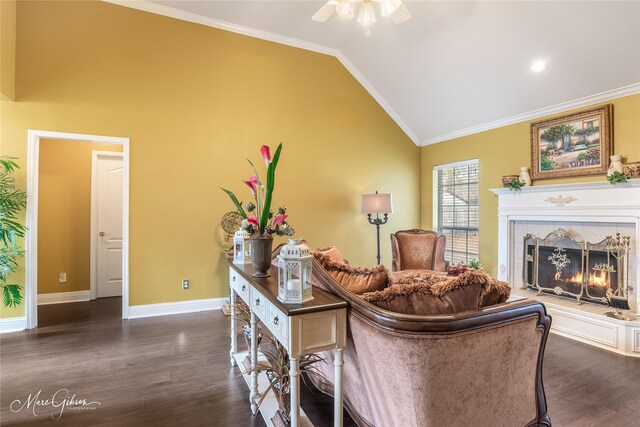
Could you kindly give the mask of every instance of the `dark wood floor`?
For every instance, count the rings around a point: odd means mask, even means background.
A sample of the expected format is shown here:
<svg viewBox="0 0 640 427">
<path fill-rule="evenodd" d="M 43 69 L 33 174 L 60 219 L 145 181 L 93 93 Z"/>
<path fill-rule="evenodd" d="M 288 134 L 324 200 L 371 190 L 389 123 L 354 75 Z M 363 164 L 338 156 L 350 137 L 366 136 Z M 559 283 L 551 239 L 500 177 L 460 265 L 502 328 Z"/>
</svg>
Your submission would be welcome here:
<svg viewBox="0 0 640 427">
<path fill-rule="evenodd" d="M 231 369 L 228 360 L 228 319 L 219 311 L 124 321 L 120 320 L 120 298 L 110 298 L 94 302 L 43 306 L 39 308 L 40 325 L 36 330 L 0 335 L 0 425 L 5 426 L 131 426 L 264 426 L 263 419 L 250 417 L 248 390 L 237 368 Z M 554 426 L 640 426 L 640 359 L 627 358 L 552 335 L 548 343 L 544 374 L 550 413 Z M 12 413 L 9 406 L 16 399 L 23 400 L 41 390 L 40 399 L 50 398 L 58 389 L 66 389 L 78 399 L 101 402 L 94 410 L 75 411 L 66 408 L 59 420 L 51 419 L 62 409 L 49 406 L 36 407 L 36 417 L 29 408 Z M 332 425 L 332 399 L 306 390 L 302 397 L 303 407 L 317 427 Z M 347 416 L 345 425 L 354 425 Z"/>
</svg>

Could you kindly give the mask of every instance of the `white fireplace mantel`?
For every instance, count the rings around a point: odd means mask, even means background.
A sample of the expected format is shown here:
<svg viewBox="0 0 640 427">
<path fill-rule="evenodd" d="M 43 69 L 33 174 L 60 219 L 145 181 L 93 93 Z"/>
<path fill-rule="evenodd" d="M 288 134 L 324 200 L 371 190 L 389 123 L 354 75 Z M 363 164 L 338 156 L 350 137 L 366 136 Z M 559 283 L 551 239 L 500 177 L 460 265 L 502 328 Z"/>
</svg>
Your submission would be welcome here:
<svg viewBox="0 0 640 427">
<path fill-rule="evenodd" d="M 525 187 L 518 192 L 503 188 L 490 190 L 498 196 L 498 278 L 511 284 L 514 294 L 543 301 L 555 319 L 551 330 L 565 336 L 619 353 L 640 357 L 640 321 L 627 322 L 602 316 L 602 312 L 608 311 L 606 307 L 585 304 L 579 307 L 576 302 L 547 295 L 537 296 L 532 292 L 519 290 L 522 280 L 514 274 L 514 263 L 522 262 L 522 254 L 514 251 L 516 239 L 523 239 L 523 235 L 515 236 L 515 224 L 524 221 L 538 221 L 554 223 L 580 223 L 629 224 L 633 226 L 632 241 L 633 251 L 629 262 L 640 267 L 640 178 L 612 186 L 608 181 Z M 640 292 L 636 288 L 631 296 L 630 304 L 636 313 L 640 315 Z M 640 287 L 640 268 L 634 268 L 634 288 Z"/>
</svg>

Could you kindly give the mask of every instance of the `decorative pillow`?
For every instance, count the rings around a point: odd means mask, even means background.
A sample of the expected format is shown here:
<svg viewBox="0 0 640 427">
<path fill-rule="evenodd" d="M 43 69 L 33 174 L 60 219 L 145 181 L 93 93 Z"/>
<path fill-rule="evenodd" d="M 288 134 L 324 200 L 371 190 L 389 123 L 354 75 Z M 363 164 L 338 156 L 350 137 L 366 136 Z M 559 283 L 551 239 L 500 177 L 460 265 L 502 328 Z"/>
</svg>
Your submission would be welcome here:
<svg viewBox="0 0 640 427">
<path fill-rule="evenodd" d="M 343 262 L 339 262 L 333 261 L 329 255 L 316 251 L 314 255 L 332 278 L 340 285 L 352 293 L 359 295 L 368 292 L 380 291 L 388 286 L 388 271 L 383 265 L 379 265 L 372 268 L 360 267 L 353 267 Z"/>
<path fill-rule="evenodd" d="M 447 273 L 445 272 L 425 269 L 407 269 L 388 273 L 389 275 L 390 285 L 397 284 L 408 284 L 412 283 L 423 282 L 431 277 L 446 277 Z"/>
<path fill-rule="evenodd" d="M 503 302 L 508 298 L 509 288 L 507 284 L 493 279 L 483 272 L 477 271 L 469 271 L 457 277 L 446 277 L 425 273 L 409 273 L 399 279 L 391 286 L 382 291 L 367 293 L 361 296 L 367 301 L 382 308 L 399 313 L 422 315 L 433 315 L 450 314 L 475 309 L 499 302 Z"/>
<path fill-rule="evenodd" d="M 315 253 L 326 255 L 333 261 L 347 263 L 344 259 L 340 251 L 334 246 L 329 246 L 322 248 L 316 249 Z"/>
<path fill-rule="evenodd" d="M 483 285 L 481 296 L 481 307 L 484 307 L 505 302 L 510 296 L 511 287 L 506 282 L 500 281 L 487 275 L 488 280 L 485 285 Z"/>
</svg>

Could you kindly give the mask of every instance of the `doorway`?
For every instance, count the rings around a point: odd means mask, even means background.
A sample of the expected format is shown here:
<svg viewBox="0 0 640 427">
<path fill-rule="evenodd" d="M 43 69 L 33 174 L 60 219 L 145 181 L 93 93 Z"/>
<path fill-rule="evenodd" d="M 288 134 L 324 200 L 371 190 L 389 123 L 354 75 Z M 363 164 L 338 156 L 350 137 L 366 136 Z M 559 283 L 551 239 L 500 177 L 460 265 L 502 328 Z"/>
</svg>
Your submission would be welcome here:
<svg viewBox="0 0 640 427">
<path fill-rule="evenodd" d="M 91 276 L 91 298 L 97 297 L 99 292 L 98 277 L 101 263 L 97 259 L 101 245 L 100 238 L 105 237 L 102 252 L 109 255 L 103 256 L 102 265 L 108 269 L 103 274 L 109 284 L 103 289 L 106 294 L 122 294 L 122 319 L 128 318 L 128 265 L 129 229 L 128 225 L 129 209 L 129 139 L 125 138 L 33 130 L 28 131 L 27 170 L 27 192 L 28 202 L 26 212 L 27 231 L 25 241 L 25 260 L 26 274 L 25 287 L 26 329 L 32 329 L 38 325 L 38 225 L 40 145 L 47 144 L 49 140 L 67 140 L 77 142 L 108 144 L 118 144 L 121 148 L 120 159 L 110 159 L 105 155 L 104 169 L 111 177 L 103 187 L 107 188 L 107 203 L 119 194 L 119 202 L 113 205 L 106 225 L 101 223 L 98 214 L 95 223 L 91 214 L 91 253 L 90 262 L 92 267 Z M 91 175 L 91 188 L 101 183 Z M 120 191 L 109 194 L 108 188 L 118 187 Z M 93 153 L 94 160 L 100 164 L 98 153 Z M 60 280 L 66 280 L 64 275 L 60 273 Z M 99 236 L 100 231 L 104 232 L 105 236 Z M 101 224 L 105 230 L 98 230 Z M 116 160 L 117 164 L 106 160 Z M 92 209 L 94 204 L 92 190 Z M 96 207 L 100 200 L 95 200 Z M 119 221 L 114 220 L 119 216 Z"/>
</svg>

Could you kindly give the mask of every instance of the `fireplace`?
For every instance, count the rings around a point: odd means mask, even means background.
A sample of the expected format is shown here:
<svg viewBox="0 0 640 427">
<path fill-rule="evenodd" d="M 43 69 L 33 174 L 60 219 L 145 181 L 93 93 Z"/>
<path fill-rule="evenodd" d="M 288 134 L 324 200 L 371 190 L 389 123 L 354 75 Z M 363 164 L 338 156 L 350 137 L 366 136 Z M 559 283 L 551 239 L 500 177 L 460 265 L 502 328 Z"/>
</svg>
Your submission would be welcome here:
<svg viewBox="0 0 640 427">
<path fill-rule="evenodd" d="M 628 283 L 629 247 L 630 237 L 617 233 L 615 237 L 607 236 L 598 243 L 583 242 L 560 227 L 542 239 L 532 234 L 524 235 L 523 272 L 523 288 L 535 290 L 538 295 L 544 292 L 575 299 L 579 306 L 584 302 L 609 305 L 613 296 L 628 302 Z"/>
<path fill-rule="evenodd" d="M 530 298 L 543 302 L 553 319 L 550 331 L 588 344 L 629 356 L 640 357 L 640 319 L 632 320 L 640 314 L 640 178 L 613 186 L 606 181 L 534 186 L 522 188 L 518 193 L 503 188 L 490 190 L 498 196 L 498 277 L 512 285 L 511 299 Z"/>
</svg>

